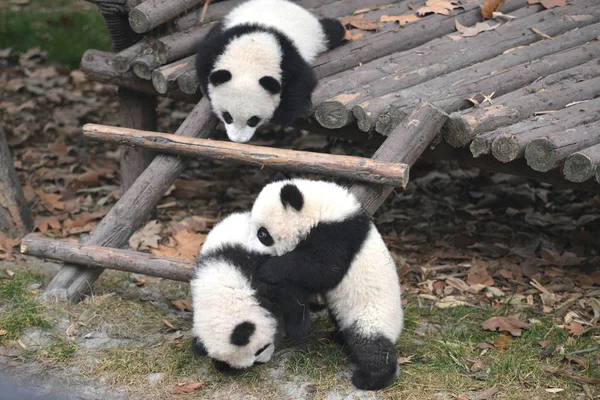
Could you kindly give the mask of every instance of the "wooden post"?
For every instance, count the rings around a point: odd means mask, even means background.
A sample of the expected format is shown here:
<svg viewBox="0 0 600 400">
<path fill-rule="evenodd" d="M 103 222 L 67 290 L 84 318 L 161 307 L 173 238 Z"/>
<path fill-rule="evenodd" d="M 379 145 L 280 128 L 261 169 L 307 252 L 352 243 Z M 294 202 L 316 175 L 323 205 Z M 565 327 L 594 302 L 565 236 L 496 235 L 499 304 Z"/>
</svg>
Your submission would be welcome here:
<svg viewBox="0 0 600 400">
<path fill-rule="evenodd" d="M 540 138 L 533 139 L 527 146 L 525 152 L 525 157 L 529 166 L 536 171 L 545 172 L 561 165 L 566 158 L 571 154 L 580 150 L 600 143 L 600 120 L 593 123 L 578 126 Z M 600 113 L 599 111 L 597 117 L 600 118 Z"/>
<path fill-rule="evenodd" d="M 165 155 L 158 155 L 119 200 L 102 220 L 85 242 L 86 245 L 113 247 L 117 248 L 125 245 L 132 234 L 141 227 L 164 194 L 184 168 L 184 162 L 177 157 Z M 53 279 L 46 289 L 47 294 L 63 296 L 70 300 L 78 300 L 90 290 L 92 284 L 102 272 L 102 268 L 89 268 L 65 265 Z M 207 99 L 202 99 L 190 113 L 175 134 L 190 137 L 207 137 L 211 131 L 215 128 L 217 121 L 212 115 L 210 105 Z"/>
<path fill-rule="evenodd" d="M 129 23 L 134 32 L 139 33 L 144 33 L 154 28 L 198 4 L 203 0 L 147 0 L 142 3 L 129 12 Z"/>
<path fill-rule="evenodd" d="M 400 162 L 412 166 L 427 148 L 431 142 L 435 138 L 446 121 L 448 117 L 444 112 L 426 101 L 422 101 L 415 109 L 406 120 L 395 128 L 374 155 L 373 159 L 390 162 Z M 373 214 L 393 191 L 393 187 L 369 184 L 353 184 L 350 190 L 356 196 L 368 213 Z"/>
<path fill-rule="evenodd" d="M 207 159 L 211 159 L 253 165 L 262 168 L 266 166 L 286 170 L 327 175 L 367 182 L 399 187 L 405 187 L 408 182 L 409 166 L 398 162 L 384 162 L 379 160 L 360 157 L 337 155 L 281 149 L 222 141 L 182 137 L 161 133 L 144 131 L 92 124 L 88 124 L 83 127 L 84 135 L 89 138 L 99 141 L 116 143 L 128 146 L 151 149 L 176 155 Z"/>
<path fill-rule="evenodd" d="M 564 166 L 563 171 L 565 179 L 566 179 L 572 182 L 584 182 L 594 177 L 595 170 L 600 164 L 600 144 L 598 144 L 569 155 L 566 160 Z"/>
<path fill-rule="evenodd" d="M 0 126 L 0 232 L 6 233 L 12 237 L 19 237 L 33 229 L 33 220 L 22 190 L 17 173 L 14 167 L 12 158 L 4 132 Z"/>
<path fill-rule="evenodd" d="M 32 235 L 28 235 L 21 241 L 21 253 L 42 258 L 53 259 L 92 268 L 107 268 L 153 276 L 184 282 L 188 282 L 193 276 L 193 264 L 177 259 L 162 257 L 135 251 L 123 250 L 104 247 L 87 245 L 50 239 Z"/>
</svg>

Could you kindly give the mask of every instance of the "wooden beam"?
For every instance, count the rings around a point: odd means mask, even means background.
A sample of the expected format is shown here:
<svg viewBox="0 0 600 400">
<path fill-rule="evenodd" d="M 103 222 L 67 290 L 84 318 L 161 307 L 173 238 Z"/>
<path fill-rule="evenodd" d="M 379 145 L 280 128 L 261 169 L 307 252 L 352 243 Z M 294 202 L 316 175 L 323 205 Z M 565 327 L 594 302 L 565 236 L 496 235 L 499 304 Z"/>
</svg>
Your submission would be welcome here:
<svg viewBox="0 0 600 400">
<path fill-rule="evenodd" d="M 193 264 L 178 259 L 162 257 L 136 251 L 124 250 L 98 246 L 94 246 L 50 239 L 32 235 L 28 235 L 21 241 L 21 253 L 23 254 L 75 264 L 91 268 L 106 268 L 130 272 L 185 282 L 189 282 L 193 276 L 194 271 Z"/>
<path fill-rule="evenodd" d="M 391 132 L 372 158 L 381 161 L 403 163 L 412 166 L 438 134 L 448 117 L 443 111 L 424 100 L 415 109 L 408 118 Z M 362 204 L 366 211 L 371 214 L 375 212 L 395 188 L 389 186 L 355 183 L 350 190 Z"/>
<path fill-rule="evenodd" d="M 25 199 L 13 161 L 4 132 L 0 126 L 0 232 L 6 233 L 12 237 L 19 237 L 33 229 L 33 221 L 30 210 Z"/>
<path fill-rule="evenodd" d="M 92 124 L 88 124 L 83 127 L 84 136 L 99 141 L 116 143 L 122 145 L 145 148 L 176 155 L 192 157 L 199 157 L 252 165 L 261 168 L 266 166 L 284 170 L 326 175 L 355 180 L 404 188 L 408 182 L 409 169 L 408 165 L 397 162 L 386 162 L 375 159 L 281 149 L 221 141 L 181 137 L 168 134 Z"/>
<path fill-rule="evenodd" d="M 131 235 L 143 225 L 164 194 L 184 168 L 184 161 L 177 157 L 168 155 L 158 155 L 127 191 L 123 195 L 86 239 L 85 244 L 118 248 L 125 245 Z M 72 265 L 65 265 L 53 279 L 46 289 L 47 294 L 61 296 L 74 301 L 79 299 L 89 291 L 93 282 L 102 274 L 102 268 L 84 268 Z M 207 99 L 202 99 L 190 113 L 175 134 L 180 136 L 195 137 L 208 137 L 209 133 L 216 127 L 217 119 L 212 116 L 210 105 Z"/>
</svg>

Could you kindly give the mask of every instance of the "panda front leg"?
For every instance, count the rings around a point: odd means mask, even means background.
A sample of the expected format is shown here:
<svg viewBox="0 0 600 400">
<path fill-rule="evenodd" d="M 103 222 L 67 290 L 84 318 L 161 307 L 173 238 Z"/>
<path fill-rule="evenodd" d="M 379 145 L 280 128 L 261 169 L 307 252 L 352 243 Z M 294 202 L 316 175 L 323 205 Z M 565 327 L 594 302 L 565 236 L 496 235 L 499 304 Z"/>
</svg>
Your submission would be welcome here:
<svg viewBox="0 0 600 400">
<path fill-rule="evenodd" d="M 358 388 L 364 390 L 379 390 L 391 385 L 395 380 L 398 375 L 399 369 L 397 360 L 396 349 L 394 343 L 382 335 L 375 335 L 367 337 L 361 334 L 355 329 L 346 329 L 342 331 L 345 344 L 345 348 L 356 368 L 352 378 L 352 383 Z"/>
</svg>

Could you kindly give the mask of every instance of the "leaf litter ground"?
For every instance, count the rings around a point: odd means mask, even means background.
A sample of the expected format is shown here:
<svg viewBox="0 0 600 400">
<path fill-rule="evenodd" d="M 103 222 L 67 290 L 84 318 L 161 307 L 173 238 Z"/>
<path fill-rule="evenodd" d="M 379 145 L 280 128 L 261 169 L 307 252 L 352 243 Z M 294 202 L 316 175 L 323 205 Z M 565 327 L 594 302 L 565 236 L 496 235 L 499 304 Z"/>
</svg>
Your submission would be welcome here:
<svg viewBox="0 0 600 400">
<path fill-rule="evenodd" d="M 394 193 L 374 218 L 397 262 L 403 285 L 407 324 L 398 346 L 402 372 L 396 383 L 375 398 L 460 399 L 591 398 L 598 395 L 600 292 L 600 197 L 556 188 L 510 176 L 457 168 L 453 163 L 433 165 L 423 162 L 413 169 L 408 189 Z M 0 235 L 0 295 L 5 305 L 0 311 L 0 365 L 4 374 L 29 379 L 40 374 L 71 384 L 108 386 L 105 398 L 181 398 L 187 391 L 204 398 L 342 398 L 362 395 L 349 385 L 349 360 L 327 339 L 332 328 L 325 315 L 317 315 L 311 336 L 298 344 L 285 343 L 270 364 L 231 377 L 218 375 L 206 361 L 195 359 L 189 351 L 191 318 L 187 284 L 111 271 L 106 272 L 94 287 L 94 296 L 77 305 L 40 303 L 39 296 L 58 266 L 17 255 L 19 240 Z M 80 72 L 47 65 L 43 52 L 32 50 L 21 56 L 14 54 L 0 59 L 4 66 L 0 75 L 0 119 L 11 145 L 18 173 L 34 214 L 38 234 L 75 241 L 89 233 L 119 198 L 118 148 L 84 141 L 79 128 L 89 122 L 117 125 L 118 106 L 114 87 L 86 81 Z M 274 172 L 200 160 L 193 160 L 165 196 L 150 221 L 129 242 L 133 249 L 192 260 L 206 234 L 219 219 L 233 211 L 249 209 L 256 194 Z M 352 155 L 370 155 L 373 149 L 295 131 L 270 130 L 262 134 L 258 144 Z M 173 132 L 192 107 L 171 100 L 159 99 L 160 131 Z"/>
</svg>

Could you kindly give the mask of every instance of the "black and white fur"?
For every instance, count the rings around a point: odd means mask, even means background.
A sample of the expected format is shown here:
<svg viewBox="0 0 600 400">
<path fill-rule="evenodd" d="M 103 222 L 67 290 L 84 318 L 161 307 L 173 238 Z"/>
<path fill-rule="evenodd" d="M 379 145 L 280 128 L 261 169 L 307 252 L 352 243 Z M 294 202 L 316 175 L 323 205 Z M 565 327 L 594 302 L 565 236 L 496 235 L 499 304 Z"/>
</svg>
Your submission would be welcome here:
<svg viewBox="0 0 600 400">
<path fill-rule="evenodd" d="M 190 283 L 194 314 L 192 350 L 200 356 L 208 355 L 218 369 L 222 370 L 247 368 L 253 365 L 269 361 L 275 349 L 276 340 L 281 339 L 278 320 L 283 319 L 286 329 L 294 339 L 307 334 L 309 327 L 308 292 L 301 291 L 290 285 L 283 285 L 276 288 L 260 284 L 256 279 L 257 268 L 270 257 L 262 248 L 253 249 L 248 246 L 250 235 L 250 213 L 234 213 L 223 220 L 212 229 L 205 241 L 196 263 L 195 274 Z"/>
<path fill-rule="evenodd" d="M 230 141 L 247 142 L 252 138 L 257 127 L 270 120 L 284 126 L 289 126 L 306 112 L 310 106 L 312 92 L 318 83 L 311 66 L 317 55 L 340 44 L 343 40 L 345 32 L 340 22 L 333 19 L 318 19 L 302 7 L 287 0 L 249 0 L 232 10 L 219 25 L 213 28 L 199 46 L 197 61 L 197 71 L 203 93 L 209 97 L 214 112 L 224 124 Z"/>
<path fill-rule="evenodd" d="M 329 310 L 337 329 L 334 339 L 344 345 L 357 369 L 351 379 L 356 387 L 367 390 L 377 390 L 392 384 L 398 373 L 395 345 L 403 326 L 403 314 L 399 281 L 395 264 L 380 234 L 357 200 L 347 189 L 330 182 L 295 179 L 271 183 L 262 190 L 253 206 L 251 218 L 252 232 L 257 248 L 262 243 L 264 250 L 277 256 L 266 261 L 259 269 L 259 278 L 273 285 L 285 283 L 296 285 L 311 292 L 324 292 Z"/>
</svg>

